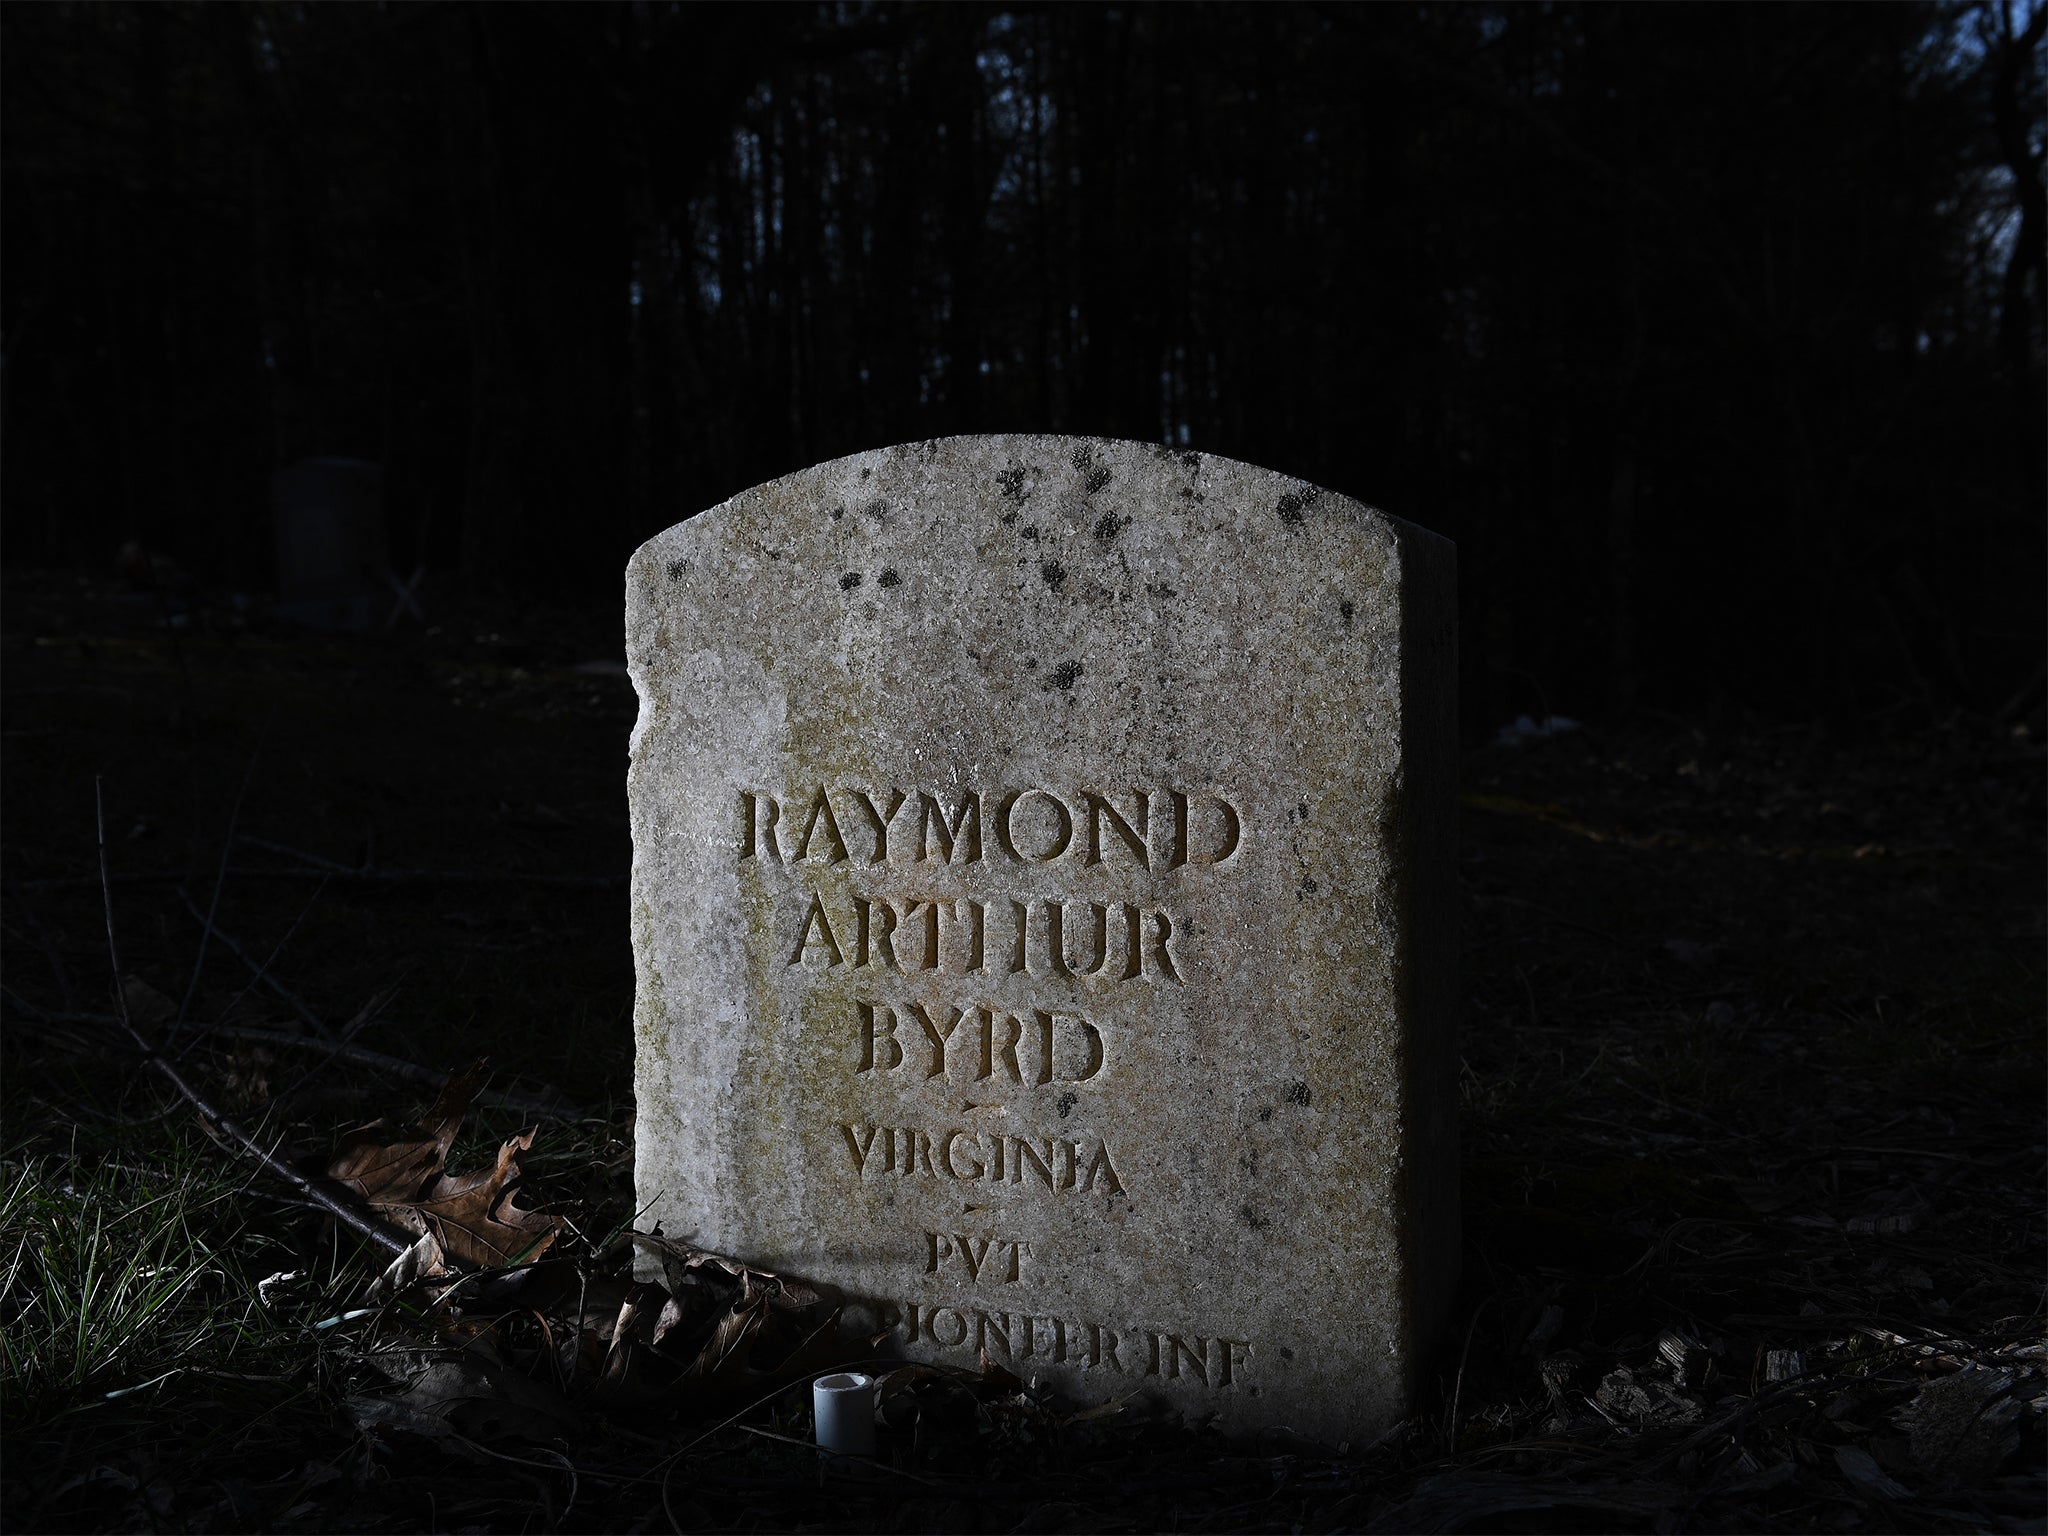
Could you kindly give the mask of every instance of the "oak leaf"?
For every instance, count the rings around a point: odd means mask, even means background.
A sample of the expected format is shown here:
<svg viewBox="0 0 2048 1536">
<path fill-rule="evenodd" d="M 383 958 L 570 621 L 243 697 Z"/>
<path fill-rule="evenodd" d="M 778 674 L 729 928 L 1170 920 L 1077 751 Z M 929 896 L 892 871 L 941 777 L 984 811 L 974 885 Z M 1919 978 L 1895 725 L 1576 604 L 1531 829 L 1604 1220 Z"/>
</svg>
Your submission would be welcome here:
<svg viewBox="0 0 2048 1536">
<path fill-rule="evenodd" d="M 532 1147 L 533 1131 L 503 1142 L 492 1167 L 457 1175 L 446 1173 L 447 1156 L 469 1105 L 481 1085 L 487 1063 L 479 1061 L 468 1070 L 450 1079 L 428 1112 L 402 1133 L 383 1120 L 345 1134 L 328 1169 L 328 1177 L 349 1189 L 378 1214 L 418 1236 L 433 1238 L 449 1261 L 490 1269 L 530 1261 L 545 1252 L 559 1235 L 562 1220 L 519 1206 L 515 1188 L 520 1176 L 519 1155 Z"/>
</svg>

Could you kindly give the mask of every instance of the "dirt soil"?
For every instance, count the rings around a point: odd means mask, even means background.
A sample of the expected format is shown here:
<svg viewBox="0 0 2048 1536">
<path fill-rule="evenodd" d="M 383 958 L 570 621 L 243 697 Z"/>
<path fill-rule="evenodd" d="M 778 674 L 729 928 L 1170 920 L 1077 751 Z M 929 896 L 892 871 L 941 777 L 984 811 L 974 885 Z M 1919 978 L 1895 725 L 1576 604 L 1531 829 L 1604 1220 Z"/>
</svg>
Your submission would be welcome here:
<svg viewBox="0 0 2048 1536">
<path fill-rule="evenodd" d="M 1 1496 L 8 1529 L 1943 1530 L 2044 1530 L 2044 759 L 2036 720 L 1739 729 L 1651 718 L 1475 747 L 1463 758 L 1465 1270 L 1456 1321 L 1413 1419 L 1367 1446 L 1230 1441 L 1141 1411 L 1082 1419 L 1011 1380 L 912 1382 L 874 1470 L 821 1472 L 798 1389 L 734 1408 L 687 1389 L 536 1423 L 511 1412 L 452 1436 L 374 1406 L 380 1386 L 343 1325 L 316 1329 L 378 1265 L 350 1252 L 318 1214 L 268 1200 L 253 1174 L 238 1233 L 334 1278 L 290 1354 L 261 1371 L 190 1368 L 138 1393 L 139 1365 L 29 1403 L 11 1364 Z M 314 1171 L 349 1126 L 414 1113 L 435 1091 L 362 1053 L 445 1073 L 487 1055 L 495 1091 L 551 1108 L 526 1159 L 528 1200 L 570 1216 L 583 1276 L 624 1271 L 598 1235 L 630 1220 L 631 1004 L 624 754 L 635 707 L 610 616 L 478 609 L 386 635 L 313 636 L 184 598 L 15 573 L 4 600 L 5 1144 L 9 1172 L 84 1157 L 160 1167 L 171 1144 L 235 1167 L 120 1038 L 114 1016 L 95 827 L 95 781 L 103 797 L 122 971 L 222 1109 L 257 1117 Z M 483 1108 L 456 1153 L 474 1158 L 534 1115 Z M 453 1335 L 410 1334 L 446 1351 L 494 1326 L 471 1315 Z M 315 1028 L 347 1035 L 354 1057 L 310 1050 Z M 0 1329 L 21 1324 L 27 1301 L 0 1297 Z"/>
</svg>

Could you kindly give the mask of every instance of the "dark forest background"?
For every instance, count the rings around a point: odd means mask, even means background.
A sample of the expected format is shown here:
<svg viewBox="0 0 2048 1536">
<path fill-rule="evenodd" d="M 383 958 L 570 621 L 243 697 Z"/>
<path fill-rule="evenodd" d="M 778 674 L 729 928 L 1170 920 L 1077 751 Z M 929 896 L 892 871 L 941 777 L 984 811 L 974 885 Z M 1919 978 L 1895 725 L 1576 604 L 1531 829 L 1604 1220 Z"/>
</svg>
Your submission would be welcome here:
<svg viewBox="0 0 2048 1536">
<path fill-rule="evenodd" d="M 303 455 L 350 455 L 383 464 L 396 566 L 427 566 L 434 607 L 483 598 L 609 609 L 638 540 L 751 484 L 848 451 L 957 432 L 1053 431 L 1172 441 L 1302 475 L 1449 534 L 1461 544 L 1467 729 L 1526 710 L 1610 715 L 1640 707 L 1789 717 L 2038 713 L 2043 683 L 2043 33 L 2041 4 L 1681 6 L 507 5 L 10 5 L 0 17 L 5 556 L 10 567 L 108 573 L 130 539 L 215 588 L 260 591 L 271 578 L 270 475 Z"/>
</svg>

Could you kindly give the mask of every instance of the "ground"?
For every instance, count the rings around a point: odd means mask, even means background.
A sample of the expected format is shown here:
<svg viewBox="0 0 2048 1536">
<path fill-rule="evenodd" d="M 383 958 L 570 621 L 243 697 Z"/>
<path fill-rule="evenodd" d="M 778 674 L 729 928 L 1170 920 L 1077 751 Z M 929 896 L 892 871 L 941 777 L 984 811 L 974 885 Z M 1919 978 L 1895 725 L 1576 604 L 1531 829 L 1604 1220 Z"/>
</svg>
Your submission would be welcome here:
<svg viewBox="0 0 2048 1536">
<path fill-rule="evenodd" d="M 704 1266 L 663 1352 L 629 1283 L 631 1004 L 624 765 L 633 705 L 610 616 L 477 607 L 376 636 L 311 636 L 187 595 L 14 573 L 5 601 L 4 989 L 4 1519 L 8 1529 L 2043 1530 L 2043 766 L 2039 722 L 1911 717 L 1775 727 L 1654 717 L 1474 746 L 1463 759 L 1465 1276 L 1453 1327 L 1412 1419 L 1369 1446 L 1230 1441 L 1139 1412 L 1080 1417 L 1004 1378 L 893 1377 L 879 1468 L 824 1474 L 807 1448 L 801 1337 L 817 1305 L 799 1287 Z M 292 1166 L 319 1173 L 351 1127 L 418 1116 L 443 1074 L 487 1055 L 497 1100 L 474 1105 L 447 1164 L 487 1168 L 501 1138 L 532 1124 L 521 1198 L 567 1220 L 548 1259 L 429 1306 L 432 1285 L 365 1299 L 382 1262 L 199 1121 L 121 1031 L 98 874 L 97 785 L 128 1012 L 202 1095 Z"/>
</svg>

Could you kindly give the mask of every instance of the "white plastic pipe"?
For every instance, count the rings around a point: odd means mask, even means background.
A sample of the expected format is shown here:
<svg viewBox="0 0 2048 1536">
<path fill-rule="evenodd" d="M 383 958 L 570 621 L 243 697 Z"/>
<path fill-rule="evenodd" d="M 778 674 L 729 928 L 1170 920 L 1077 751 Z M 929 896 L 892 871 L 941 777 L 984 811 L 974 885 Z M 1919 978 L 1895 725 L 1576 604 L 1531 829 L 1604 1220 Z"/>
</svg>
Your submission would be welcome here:
<svg viewBox="0 0 2048 1536">
<path fill-rule="evenodd" d="M 865 1457 L 873 1455 L 875 1444 L 875 1401 L 873 1377 L 858 1373 L 838 1373 L 819 1378 L 812 1384 L 816 1442 L 827 1453 Z"/>
</svg>

